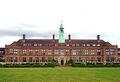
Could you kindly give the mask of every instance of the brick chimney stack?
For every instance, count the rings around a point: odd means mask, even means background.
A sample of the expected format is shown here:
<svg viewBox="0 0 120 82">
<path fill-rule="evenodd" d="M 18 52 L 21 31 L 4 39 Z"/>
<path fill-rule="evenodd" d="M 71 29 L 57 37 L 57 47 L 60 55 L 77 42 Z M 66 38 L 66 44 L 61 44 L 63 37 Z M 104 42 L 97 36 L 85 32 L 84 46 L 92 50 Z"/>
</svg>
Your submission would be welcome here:
<svg viewBox="0 0 120 82">
<path fill-rule="evenodd" d="M 23 40 L 25 40 L 26 36 L 27 35 L 23 34 Z"/>
<path fill-rule="evenodd" d="M 53 40 L 55 40 L 55 34 L 53 34 Z"/>
<path fill-rule="evenodd" d="M 70 41 L 71 39 L 71 35 L 69 33 L 68 38 Z"/>
<path fill-rule="evenodd" d="M 97 40 L 100 40 L 100 35 L 97 35 Z"/>
</svg>

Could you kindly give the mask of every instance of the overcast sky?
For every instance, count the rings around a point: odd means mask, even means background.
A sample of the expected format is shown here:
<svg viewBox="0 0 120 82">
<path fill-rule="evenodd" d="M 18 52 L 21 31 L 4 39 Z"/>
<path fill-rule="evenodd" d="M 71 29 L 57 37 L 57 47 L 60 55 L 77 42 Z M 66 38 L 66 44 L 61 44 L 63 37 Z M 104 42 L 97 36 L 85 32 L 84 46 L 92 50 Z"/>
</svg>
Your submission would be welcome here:
<svg viewBox="0 0 120 82">
<path fill-rule="evenodd" d="M 96 35 L 101 35 L 101 39 L 108 41 L 113 44 L 116 45 L 116 44 L 120 46 L 120 0 L 0 0 L 0 47 L 4 47 L 6 43 L 7 44 L 11 44 L 14 41 L 16 41 L 22 38 L 22 34 L 26 34 L 27 38 L 52 38 L 52 34 L 56 34 L 56 38 L 58 38 L 59 27 L 62 19 L 63 24 L 65 31 L 65 35 L 67 39 L 68 34 L 71 34 L 72 38 L 87 39 L 96 39 Z"/>
</svg>

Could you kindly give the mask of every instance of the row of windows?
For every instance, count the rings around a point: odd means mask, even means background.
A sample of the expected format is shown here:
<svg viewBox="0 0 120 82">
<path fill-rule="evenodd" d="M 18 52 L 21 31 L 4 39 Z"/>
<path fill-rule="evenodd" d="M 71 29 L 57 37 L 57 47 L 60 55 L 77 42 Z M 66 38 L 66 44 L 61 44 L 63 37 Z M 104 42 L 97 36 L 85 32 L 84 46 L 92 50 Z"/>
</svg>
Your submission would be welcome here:
<svg viewBox="0 0 120 82">
<path fill-rule="evenodd" d="M 8 55 L 9 54 L 16 54 L 17 55 L 19 53 L 23 55 L 49 55 L 56 54 L 60 55 L 58 54 L 63 55 L 84 55 L 82 54 L 87 55 L 89 54 L 94 55 L 94 54 L 101 55 L 102 54 L 102 50 L 100 49 L 80 49 L 72 50 L 74 49 L 70 50 L 54 50 L 54 51 L 50 49 L 41 49 L 37 50 L 39 49 L 33 50 L 32 49 L 28 50 L 24 49 L 20 51 L 17 49 L 9 49 Z M 111 55 L 109 54 L 114 55 L 115 53 L 114 49 L 106 49 L 106 55 Z"/>
<path fill-rule="evenodd" d="M 67 44 L 64 43 L 60 44 L 23 44 L 23 46 L 100 46 L 100 44 Z"/>
<path fill-rule="evenodd" d="M 53 60 L 53 57 L 49 57 L 47 58 L 43 57 L 41 58 L 37 57 L 33 58 L 32 57 L 26 58 L 27 57 L 22 57 L 22 62 L 45 62 Z M 74 57 L 72 59 L 76 61 L 80 61 L 83 62 L 81 61 L 87 62 L 92 61 L 90 62 L 95 61 L 96 61 L 100 62 L 104 60 L 100 57 L 96 57 L 98 58 L 96 60 L 95 57 L 88 58 L 88 57 L 83 58 L 79 57 L 79 59 L 78 59 Z M 7 62 L 18 62 L 18 58 L 16 57 L 7 57 Z M 109 62 L 114 62 L 116 59 L 113 57 L 106 57 L 106 61 Z M 120 62 L 120 58 L 119 58 L 116 60 Z M 58 58 L 54 59 L 57 60 L 58 60 Z"/>
</svg>

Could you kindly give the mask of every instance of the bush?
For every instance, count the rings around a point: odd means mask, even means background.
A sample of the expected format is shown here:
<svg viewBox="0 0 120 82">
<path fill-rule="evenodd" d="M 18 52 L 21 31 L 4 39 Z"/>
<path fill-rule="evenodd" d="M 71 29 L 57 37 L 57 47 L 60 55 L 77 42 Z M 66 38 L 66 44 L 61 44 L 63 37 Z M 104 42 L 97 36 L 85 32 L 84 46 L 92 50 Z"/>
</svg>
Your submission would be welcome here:
<svg viewBox="0 0 120 82">
<path fill-rule="evenodd" d="M 53 67 L 57 66 L 57 63 L 55 62 L 50 62 L 46 63 L 23 63 L 19 64 L 15 63 L 7 63 L 3 65 L 1 64 L 3 67 Z"/>
<path fill-rule="evenodd" d="M 107 63 L 106 62 L 105 67 L 112 67 L 112 63 Z"/>
<path fill-rule="evenodd" d="M 95 67 L 95 63 L 86 63 L 86 66 L 89 67 Z"/>
<path fill-rule="evenodd" d="M 104 67 L 104 63 L 97 63 L 96 62 L 95 67 Z"/>
<path fill-rule="evenodd" d="M 120 63 L 114 63 L 113 62 L 112 67 L 120 67 Z"/>
<path fill-rule="evenodd" d="M 0 67 L 2 67 L 3 66 L 0 62 Z"/>
<path fill-rule="evenodd" d="M 45 67 L 53 67 L 57 66 L 56 62 L 47 62 L 49 63 L 45 63 Z"/>
<path fill-rule="evenodd" d="M 72 63 L 71 66 L 74 67 L 84 67 L 87 66 L 83 63 Z"/>
</svg>

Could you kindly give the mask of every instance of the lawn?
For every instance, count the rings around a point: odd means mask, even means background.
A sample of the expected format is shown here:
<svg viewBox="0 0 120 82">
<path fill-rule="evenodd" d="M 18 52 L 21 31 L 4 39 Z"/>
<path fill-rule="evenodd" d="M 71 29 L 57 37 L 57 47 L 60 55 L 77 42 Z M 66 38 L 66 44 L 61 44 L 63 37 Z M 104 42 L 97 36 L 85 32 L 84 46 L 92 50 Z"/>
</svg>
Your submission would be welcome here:
<svg viewBox="0 0 120 82">
<path fill-rule="evenodd" d="M 120 68 L 80 68 L 64 67 L 57 67 L 55 68 L 0 68 L 0 82 L 120 82 Z"/>
</svg>

